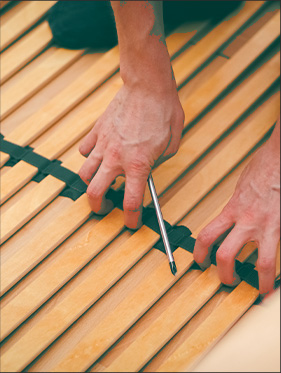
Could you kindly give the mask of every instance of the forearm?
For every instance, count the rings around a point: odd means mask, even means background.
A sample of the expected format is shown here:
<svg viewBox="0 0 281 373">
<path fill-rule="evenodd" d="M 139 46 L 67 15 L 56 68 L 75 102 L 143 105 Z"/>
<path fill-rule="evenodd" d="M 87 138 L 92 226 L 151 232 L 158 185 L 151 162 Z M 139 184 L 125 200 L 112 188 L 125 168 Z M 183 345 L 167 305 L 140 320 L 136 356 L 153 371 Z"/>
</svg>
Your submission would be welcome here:
<svg viewBox="0 0 281 373">
<path fill-rule="evenodd" d="M 170 60 L 165 41 L 163 22 L 162 5 L 162 1 L 132 1 L 126 2 L 112 1 L 111 3 L 114 13 L 117 27 L 120 55 L 120 70 L 123 81 L 127 84 L 133 86 L 137 84 L 147 85 L 148 89 L 152 88 L 158 90 L 167 89 L 168 86 L 174 87 L 175 83 L 173 77 Z"/>
</svg>

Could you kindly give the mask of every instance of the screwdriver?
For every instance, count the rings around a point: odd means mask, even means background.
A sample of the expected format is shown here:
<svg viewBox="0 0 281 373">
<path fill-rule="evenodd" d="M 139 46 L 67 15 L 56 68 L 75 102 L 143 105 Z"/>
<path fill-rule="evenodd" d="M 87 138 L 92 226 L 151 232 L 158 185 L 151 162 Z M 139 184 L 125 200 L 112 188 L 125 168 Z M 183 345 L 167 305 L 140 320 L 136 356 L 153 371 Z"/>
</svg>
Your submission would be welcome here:
<svg viewBox="0 0 281 373">
<path fill-rule="evenodd" d="M 171 249 L 167 233 L 162 214 L 159 203 L 158 198 L 153 180 L 152 175 L 150 174 L 148 179 L 148 183 L 150 191 L 155 208 L 158 221 L 161 233 L 162 238 L 167 256 L 169 261 L 171 271 L 174 276 L 176 275 L 177 271 L 177 269 Z"/>
</svg>

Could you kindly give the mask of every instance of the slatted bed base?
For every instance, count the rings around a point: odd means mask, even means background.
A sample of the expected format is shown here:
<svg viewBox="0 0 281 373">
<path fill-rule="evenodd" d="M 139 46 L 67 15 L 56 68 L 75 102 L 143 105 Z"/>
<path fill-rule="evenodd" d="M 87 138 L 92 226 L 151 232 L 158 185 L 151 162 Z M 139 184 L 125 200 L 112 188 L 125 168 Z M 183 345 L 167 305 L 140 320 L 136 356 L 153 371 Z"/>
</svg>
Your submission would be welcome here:
<svg viewBox="0 0 281 373">
<path fill-rule="evenodd" d="M 174 253 L 179 275 L 171 275 L 165 254 L 155 248 L 160 235 L 144 224 L 136 233 L 125 228 L 122 211 L 117 207 L 104 217 L 92 214 L 85 193 L 72 200 L 64 193 L 67 183 L 51 175 L 40 177 L 40 167 L 1 151 L 1 280 L 0 284 L 1 306 L 1 370 L 7 372 L 23 371 L 38 372 L 90 371 L 94 372 L 171 371 L 181 372 L 194 369 L 198 363 L 257 300 L 259 291 L 244 280 L 233 289 L 221 285 L 215 264 L 202 271 L 195 265 L 192 254 L 179 246 Z M 231 196 L 241 172 L 250 161 L 256 149 L 267 140 L 279 115 L 280 38 L 280 14 L 276 4 L 259 1 L 246 1 L 239 11 L 215 25 L 205 21 L 197 29 L 182 33 L 175 33 L 166 39 L 185 115 L 184 134 L 178 154 L 152 171 L 164 217 L 172 226 L 181 225 L 190 228 L 195 239 L 203 227 L 219 214 Z M 56 1 L 25 1 L 10 5 L 2 4 L 1 49 L 1 117 L 4 140 L 22 147 L 31 146 L 34 152 L 49 160 L 60 160 L 65 168 L 77 173 L 84 160 L 77 150 L 80 140 L 92 127 L 122 85 L 119 70 L 118 46 L 103 54 L 54 48 L 45 14 Z M 257 246 L 252 242 L 245 245 L 238 257 L 239 262 L 256 264 Z M 124 179 L 120 177 L 112 188 L 118 190 L 124 188 Z M 144 199 L 144 207 L 151 206 L 151 198 L 147 188 Z M 276 267 L 276 278 L 280 277 L 280 246 Z"/>
</svg>

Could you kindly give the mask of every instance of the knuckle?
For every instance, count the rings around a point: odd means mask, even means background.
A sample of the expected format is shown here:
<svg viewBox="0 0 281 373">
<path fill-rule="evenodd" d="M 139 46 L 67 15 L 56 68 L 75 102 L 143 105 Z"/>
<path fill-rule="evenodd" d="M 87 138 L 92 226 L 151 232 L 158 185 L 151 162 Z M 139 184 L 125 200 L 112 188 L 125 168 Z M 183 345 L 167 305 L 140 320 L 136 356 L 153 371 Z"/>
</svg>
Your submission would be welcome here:
<svg viewBox="0 0 281 373">
<path fill-rule="evenodd" d="M 102 196 L 102 194 L 100 190 L 95 187 L 91 187 L 90 185 L 87 190 L 87 194 L 88 198 L 95 200 L 100 199 Z"/>
<path fill-rule="evenodd" d="M 267 257 L 263 257 L 265 258 L 261 258 L 258 262 L 258 269 L 264 273 L 271 272 L 272 270 L 275 266 L 275 259 L 273 258 Z"/>
<path fill-rule="evenodd" d="M 119 163 L 121 159 L 121 152 L 119 147 L 117 146 L 113 146 L 115 147 L 111 147 L 107 155 L 109 163 L 114 164 Z"/>
<path fill-rule="evenodd" d="M 133 174 L 137 174 L 142 175 L 149 173 L 150 168 L 147 163 L 148 162 L 143 159 L 139 158 L 140 159 L 134 159 L 129 162 L 128 167 L 128 171 Z"/>
<path fill-rule="evenodd" d="M 124 207 L 123 205 L 124 210 L 129 211 L 137 211 L 140 207 L 140 203 L 136 200 L 138 199 L 133 198 L 129 198 L 129 199 L 124 200 Z"/>
<path fill-rule="evenodd" d="M 227 249 L 220 248 L 217 252 L 216 256 L 217 262 L 222 263 L 220 264 L 228 263 L 231 259 L 231 255 L 230 251 L 226 250 Z"/>
<path fill-rule="evenodd" d="M 210 241 L 210 236 L 207 230 L 202 230 L 199 234 L 197 238 L 198 243 L 203 246 L 206 247 L 206 246 L 210 246 L 211 242 Z"/>
</svg>

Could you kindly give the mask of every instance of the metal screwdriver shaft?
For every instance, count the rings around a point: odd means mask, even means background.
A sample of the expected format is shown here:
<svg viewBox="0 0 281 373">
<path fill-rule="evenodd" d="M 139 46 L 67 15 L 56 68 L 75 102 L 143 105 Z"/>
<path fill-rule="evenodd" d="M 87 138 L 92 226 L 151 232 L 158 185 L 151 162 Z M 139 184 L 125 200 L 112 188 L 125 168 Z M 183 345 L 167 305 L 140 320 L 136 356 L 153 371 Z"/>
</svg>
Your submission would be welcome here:
<svg viewBox="0 0 281 373">
<path fill-rule="evenodd" d="M 167 233 L 162 214 L 159 203 L 158 198 L 153 180 L 152 175 L 150 174 L 148 179 L 148 183 L 150 191 L 155 208 L 158 221 L 161 233 L 161 234 L 165 249 L 169 262 L 172 274 L 176 276 L 177 270 L 173 255 L 168 238 Z"/>
</svg>

